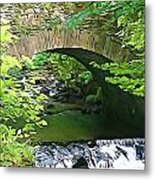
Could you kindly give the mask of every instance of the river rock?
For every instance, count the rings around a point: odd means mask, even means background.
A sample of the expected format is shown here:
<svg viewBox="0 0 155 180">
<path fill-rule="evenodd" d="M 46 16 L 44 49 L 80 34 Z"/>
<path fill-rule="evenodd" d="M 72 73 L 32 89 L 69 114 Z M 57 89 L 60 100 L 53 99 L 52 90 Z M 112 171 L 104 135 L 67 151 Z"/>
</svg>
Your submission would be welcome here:
<svg viewBox="0 0 155 180">
<path fill-rule="evenodd" d="M 86 143 L 71 143 L 65 146 L 61 146 L 53 143 L 47 146 L 44 145 L 35 147 L 35 167 L 41 167 L 64 168 L 79 168 L 102 169 L 129 169 L 144 170 L 145 166 L 145 140 L 141 138 L 135 139 L 125 139 L 103 140 L 96 140 L 93 146 L 90 147 L 90 141 Z"/>
</svg>

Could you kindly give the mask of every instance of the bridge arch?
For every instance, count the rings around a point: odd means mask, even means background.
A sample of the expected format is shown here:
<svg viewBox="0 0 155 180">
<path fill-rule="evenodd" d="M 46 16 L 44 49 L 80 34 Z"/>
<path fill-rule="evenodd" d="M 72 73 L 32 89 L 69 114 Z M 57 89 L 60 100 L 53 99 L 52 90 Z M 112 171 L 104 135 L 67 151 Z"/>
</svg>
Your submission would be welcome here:
<svg viewBox="0 0 155 180">
<path fill-rule="evenodd" d="M 103 98 L 105 107 L 104 112 L 108 115 L 109 121 L 113 120 L 117 120 L 119 124 L 123 123 L 128 124 L 137 129 L 135 132 L 135 136 L 137 135 L 144 136 L 144 100 L 141 98 L 123 91 L 115 85 L 110 84 L 105 82 L 105 78 L 110 72 L 100 70 L 93 67 L 88 63 L 95 60 L 99 64 L 107 62 L 119 61 L 119 54 L 122 59 L 129 60 L 132 56 L 129 51 L 119 48 L 119 51 L 115 51 L 114 49 L 107 49 L 107 42 L 102 39 L 100 35 L 95 33 L 94 31 L 83 31 L 77 30 L 73 31 L 59 30 L 55 30 L 50 31 L 46 31 L 40 32 L 33 36 L 27 36 L 22 38 L 15 44 L 8 47 L 8 53 L 11 55 L 16 56 L 19 60 L 23 55 L 32 58 L 33 55 L 39 52 L 55 52 L 65 54 L 75 58 L 79 62 L 82 64 L 96 76 L 94 76 L 103 89 Z M 111 44 L 114 48 L 116 47 Z M 110 121 L 110 126 L 112 123 Z"/>
<path fill-rule="evenodd" d="M 129 49 L 122 49 L 121 44 L 115 41 L 110 37 L 105 34 L 100 34 L 98 30 L 99 29 L 89 29 L 91 30 L 85 29 L 68 30 L 65 28 L 60 29 L 55 29 L 48 31 L 40 31 L 36 34 L 22 37 L 16 43 L 9 46 L 8 49 L 9 54 L 13 55 L 20 59 L 22 55 L 24 55 L 30 57 L 30 58 L 35 54 L 39 52 L 46 51 L 54 49 L 67 48 L 79 48 L 98 53 L 98 54 L 103 55 L 106 57 L 115 61 L 121 61 L 128 60 L 132 59 L 133 55 L 130 51 Z"/>
</svg>

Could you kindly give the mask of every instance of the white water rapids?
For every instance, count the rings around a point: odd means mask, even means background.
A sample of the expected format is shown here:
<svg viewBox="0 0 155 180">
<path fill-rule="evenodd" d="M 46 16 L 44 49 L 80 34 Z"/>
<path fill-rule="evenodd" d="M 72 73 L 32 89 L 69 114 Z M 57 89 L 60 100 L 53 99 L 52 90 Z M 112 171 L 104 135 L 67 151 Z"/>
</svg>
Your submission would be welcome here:
<svg viewBox="0 0 155 180">
<path fill-rule="evenodd" d="M 83 143 L 71 143 L 65 146 L 61 146 L 54 143 L 52 143 L 49 145 L 37 146 L 35 149 L 35 167 L 58 168 L 84 168 L 95 169 L 93 168 L 100 169 L 122 169 L 145 170 L 145 156 L 144 149 L 145 140 L 140 138 L 134 139 L 125 139 L 103 140 L 96 140 L 92 146 L 91 142 Z"/>
</svg>

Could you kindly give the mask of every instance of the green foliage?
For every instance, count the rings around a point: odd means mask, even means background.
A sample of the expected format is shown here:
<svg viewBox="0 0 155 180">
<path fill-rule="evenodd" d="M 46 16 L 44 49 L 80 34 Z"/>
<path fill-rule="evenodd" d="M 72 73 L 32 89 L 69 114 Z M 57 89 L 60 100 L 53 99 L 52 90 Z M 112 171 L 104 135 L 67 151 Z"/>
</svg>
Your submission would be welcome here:
<svg viewBox="0 0 155 180">
<path fill-rule="evenodd" d="M 106 81 L 113 84 L 117 84 L 120 88 L 133 94 L 144 97 L 144 81 L 145 83 L 144 74 L 145 67 L 144 65 L 144 61 L 140 60 L 132 60 L 134 61 L 119 63 L 116 62 L 112 63 L 108 63 L 102 64 L 100 65 L 94 62 L 89 63 L 94 66 L 96 68 L 100 69 L 104 71 L 108 71 L 112 74 L 111 75 L 110 77 L 106 77 Z"/>
<path fill-rule="evenodd" d="M 71 17 L 68 21 L 67 23 L 67 27 L 70 29 L 73 29 L 83 21 L 83 19 L 91 15 L 92 15 L 92 13 L 90 9 L 88 7 L 87 9 L 81 12 L 81 10 L 79 13 L 75 14 L 72 16 Z"/>
<path fill-rule="evenodd" d="M 34 95 L 33 99 L 28 93 L 32 89 L 31 85 L 26 82 L 24 84 L 24 90 L 19 89 L 20 83 L 18 77 L 24 68 L 29 71 L 42 68 L 48 68 L 59 80 L 64 82 L 67 87 L 77 90 L 80 88 L 85 87 L 93 80 L 91 72 L 87 71 L 82 65 L 78 63 L 72 58 L 65 55 L 54 53 L 47 53 L 45 52 L 36 54 L 32 59 L 23 56 L 20 61 L 13 57 L 5 53 L 5 48 L 8 43 L 13 43 L 17 38 L 9 32 L 10 28 L 5 21 L 1 27 L 1 72 L 0 81 L 1 89 L 0 93 L 1 115 L 0 135 L 1 141 L 0 154 L 1 152 L 0 162 L 0 166 L 21 166 L 21 167 L 33 165 L 33 148 L 30 146 L 31 142 L 26 140 L 31 138 L 36 132 L 36 126 L 42 127 L 47 126 L 47 122 L 41 119 L 40 115 L 44 110 L 43 103 L 47 97 L 34 90 L 33 91 Z M 125 91 L 140 96 L 144 97 L 144 0 L 136 0 L 134 1 L 121 1 L 74 3 L 68 3 L 52 5 L 54 3 L 42 3 L 38 6 L 46 10 L 50 10 L 56 8 L 60 5 L 61 9 L 69 19 L 66 24 L 69 29 L 73 29 L 80 25 L 84 24 L 88 18 L 98 19 L 99 16 L 104 18 L 100 21 L 101 33 L 106 31 L 107 35 L 116 36 L 120 41 L 123 48 L 129 48 L 137 55 L 136 60 L 132 60 L 128 62 L 118 63 L 116 62 L 112 63 L 98 64 L 94 62 L 89 63 L 96 68 L 98 68 L 104 71 L 109 71 L 110 75 L 105 80 L 109 83 L 115 84 Z M 44 16 L 41 15 L 32 22 L 32 25 L 21 23 L 16 23 L 21 21 L 21 14 L 17 13 L 14 18 L 15 22 L 17 25 L 15 29 L 21 34 L 29 34 L 29 30 L 33 28 L 44 29 L 48 30 L 62 23 L 60 16 L 55 16 L 47 20 Z M 85 99 L 87 103 L 102 103 L 102 91 L 100 87 L 95 87 L 95 92 L 88 94 L 87 92 Z M 17 4 L 17 9 L 23 11 L 35 6 L 31 4 Z"/>
<path fill-rule="evenodd" d="M 35 68 L 32 60 L 32 59 L 29 58 L 25 56 L 22 56 L 21 60 L 20 60 L 22 67 L 22 69 L 32 70 L 36 68 L 36 66 Z"/>
<path fill-rule="evenodd" d="M 144 0 L 136 0 L 134 1 L 119 1 L 109 2 L 91 2 L 85 5 L 85 9 L 74 14 L 70 18 L 67 24 L 68 27 L 72 29 L 77 27 L 79 25 L 84 24 L 87 18 L 97 18 L 101 14 L 104 19 L 101 24 L 101 31 L 105 31 L 108 35 L 115 36 L 121 40 L 122 48 L 128 47 L 135 52 L 138 60 L 132 60 L 129 62 L 124 62 L 120 64 L 118 63 L 112 63 L 108 64 L 108 63 L 100 65 L 94 62 L 90 63 L 96 68 L 101 69 L 105 71 L 110 71 L 111 75 L 110 77 L 106 77 L 106 81 L 113 84 L 116 84 L 125 91 L 132 93 L 139 96 L 144 96 L 144 25 Z"/>
<path fill-rule="evenodd" d="M 18 60 L 15 58 L 5 54 L 2 54 L 1 57 L 2 64 L 1 69 L 1 76 L 5 76 L 6 78 L 8 75 L 9 77 L 8 72 L 11 68 L 14 68 L 21 69 L 22 67 Z"/>
<path fill-rule="evenodd" d="M 104 31 L 108 31 L 105 33 L 117 36 L 122 40 L 122 45 L 123 47 L 128 46 L 130 46 L 138 50 L 144 50 L 144 1 L 142 0 L 136 0 L 134 1 L 118 1 L 110 2 L 112 1 L 106 2 L 92 2 L 85 4 L 85 6 L 84 10 L 80 11 L 77 13 L 73 14 L 70 18 L 67 23 L 67 26 L 72 29 L 77 27 L 79 25 L 84 24 L 88 17 L 89 18 L 96 18 L 100 15 L 105 18 L 102 22 L 101 26 L 101 30 Z M 114 27 L 112 26 L 115 25 Z"/>
<path fill-rule="evenodd" d="M 34 56 L 33 60 L 33 64 L 32 66 L 40 68 L 40 67 L 49 68 L 50 68 L 55 75 L 58 79 L 59 80 L 64 82 L 66 86 L 72 88 L 76 89 L 78 85 L 82 85 L 87 84 L 93 79 L 92 76 L 91 72 L 86 70 L 86 69 L 73 58 L 66 55 L 62 55 L 57 53 L 48 53 L 44 52 L 46 53 L 39 53 Z"/>
<path fill-rule="evenodd" d="M 117 17 L 117 25 L 120 31 L 117 33 L 119 38 L 121 38 L 123 41 L 123 45 L 126 46 L 130 46 L 137 50 L 141 51 L 140 52 L 144 51 L 144 29 L 145 25 L 144 18 L 144 1 L 142 0 L 139 1 L 137 0 L 135 1 L 131 1 L 130 3 L 126 3 L 126 5 L 122 6 L 122 11 L 121 9 L 117 12 L 115 13 Z"/>
<path fill-rule="evenodd" d="M 86 21 L 86 18 L 90 17 L 94 17 L 100 14 L 105 11 L 106 12 L 111 5 L 111 3 L 107 2 L 90 2 L 83 5 L 85 5 L 85 6 L 84 10 L 80 11 L 77 14 L 77 12 L 71 16 L 69 20 L 67 22 L 67 26 L 69 29 L 73 29 L 77 27 L 78 25 L 82 24 L 85 19 Z"/>
<path fill-rule="evenodd" d="M 1 109 L 0 113 L 1 119 L 0 133 L 1 137 L 1 150 L 0 148 L 1 153 L 0 164 L 2 166 L 25 166 L 32 165 L 33 161 L 33 148 L 29 146 L 29 142 L 22 143 L 23 140 L 31 137 L 35 131 L 35 126 L 43 127 L 48 124 L 45 121 L 41 119 L 39 115 L 44 109 L 43 104 L 44 99 L 45 100 L 45 96 L 36 92 L 36 98 L 31 98 L 28 94 L 28 90 L 32 89 L 28 84 L 24 83 L 25 90 L 21 91 L 18 86 L 18 82 L 17 77 L 21 72 L 23 66 L 20 61 L 13 57 L 6 54 L 5 49 L 4 43 L 6 45 L 10 40 L 11 35 L 8 31 L 9 29 L 2 25 L 1 30 L 2 28 L 3 34 L 7 37 L 3 37 L 3 44 L 2 42 L 3 51 L 1 55 L 1 77 L 0 81 L 1 87 L 0 95 L 1 99 L 0 98 Z M 20 123 L 19 127 L 15 126 Z"/>
<path fill-rule="evenodd" d="M 8 43 L 12 42 L 12 35 L 7 31 L 11 28 L 10 27 L 9 25 L 3 25 L 5 26 L 1 27 L 1 43 Z"/>
<path fill-rule="evenodd" d="M 0 166 L 2 166 L 9 167 L 7 166 L 21 167 L 32 166 L 33 164 L 34 159 L 33 154 L 33 148 L 29 146 L 27 142 L 25 143 L 19 143 L 18 140 L 18 135 L 16 135 L 16 130 L 12 128 L 5 125 L 6 124 L 1 124 L 0 127 L 0 137 L 1 141 L 0 152 L 1 156 L 0 161 Z"/>
<path fill-rule="evenodd" d="M 92 75 L 90 71 L 85 71 L 81 73 L 78 75 L 78 82 L 80 82 L 80 83 L 85 85 L 92 81 L 93 79 Z"/>
<path fill-rule="evenodd" d="M 32 59 L 33 61 L 34 66 L 42 66 L 46 64 L 47 63 L 50 56 L 50 53 L 43 52 L 41 53 L 36 54 L 34 58 Z"/>
</svg>

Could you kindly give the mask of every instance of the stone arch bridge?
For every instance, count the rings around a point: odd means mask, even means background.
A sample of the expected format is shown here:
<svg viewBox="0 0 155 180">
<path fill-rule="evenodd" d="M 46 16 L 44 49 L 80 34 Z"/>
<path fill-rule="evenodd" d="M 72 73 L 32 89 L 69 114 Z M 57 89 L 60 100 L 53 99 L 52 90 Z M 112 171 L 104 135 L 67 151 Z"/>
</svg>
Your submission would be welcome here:
<svg viewBox="0 0 155 180">
<path fill-rule="evenodd" d="M 75 58 L 78 61 L 84 65 L 87 69 L 91 71 L 94 76 L 96 80 L 101 86 L 103 91 L 104 111 L 107 116 L 109 124 L 106 126 L 116 125 L 120 124 L 120 127 L 130 129 L 125 136 L 130 137 L 144 136 L 144 99 L 133 95 L 123 91 L 118 87 L 114 85 L 105 82 L 105 76 L 109 75 L 109 72 L 99 70 L 94 68 L 89 64 L 91 61 L 95 61 L 100 64 L 102 63 L 116 61 L 125 60 L 129 60 L 132 56 L 131 52 L 126 49 L 122 49 L 120 44 L 113 41 L 106 35 L 101 35 L 97 30 L 93 29 L 85 29 L 68 30 L 63 28 L 61 29 L 54 29 L 51 31 L 44 31 L 36 33 L 33 35 L 23 37 L 16 43 L 8 47 L 8 53 L 20 59 L 22 55 L 26 56 L 31 57 L 38 52 L 48 51 L 52 52 L 56 52 L 68 55 Z"/>
</svg>

